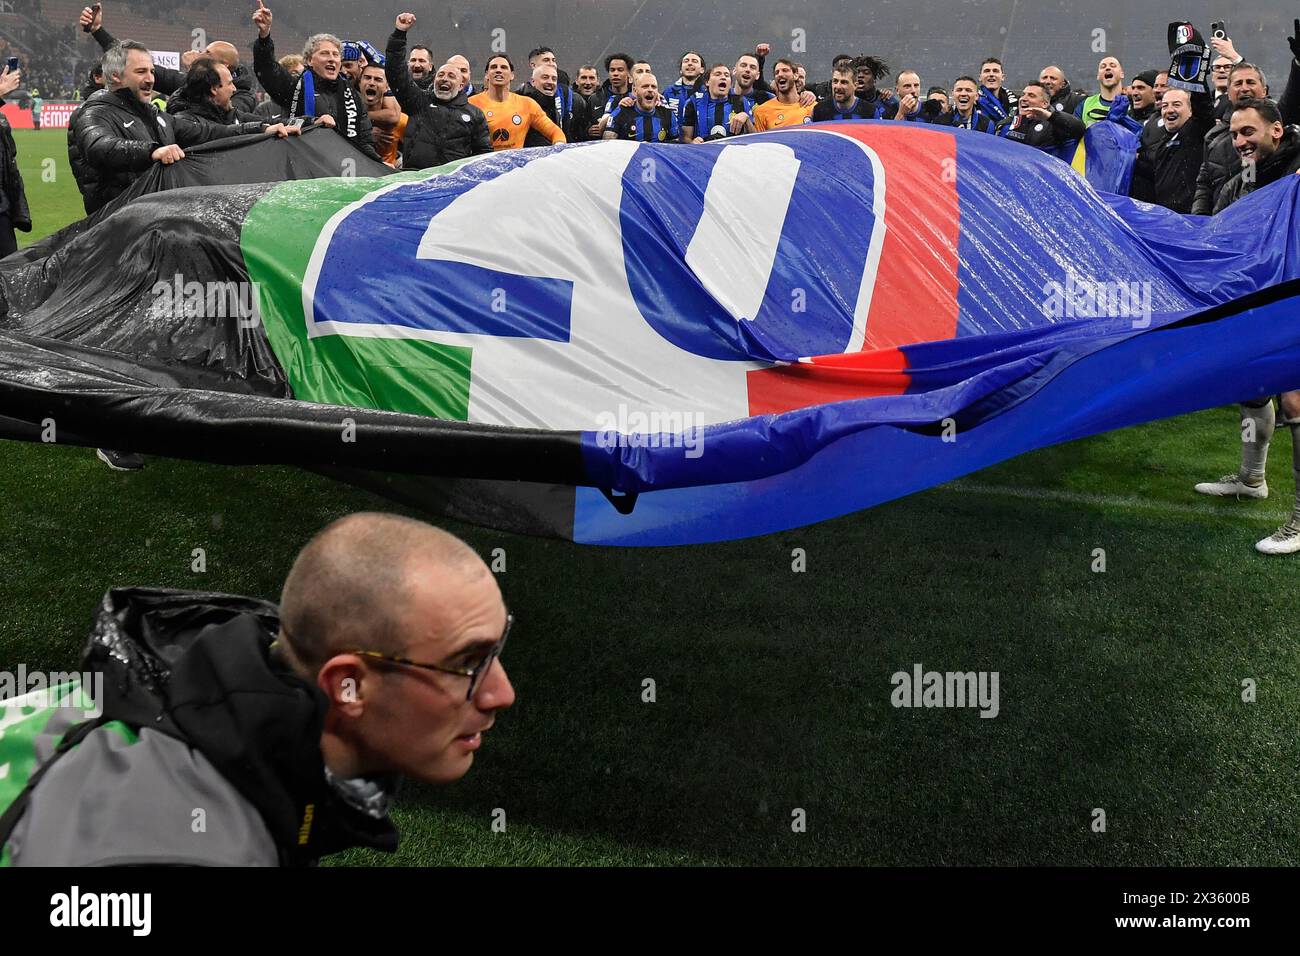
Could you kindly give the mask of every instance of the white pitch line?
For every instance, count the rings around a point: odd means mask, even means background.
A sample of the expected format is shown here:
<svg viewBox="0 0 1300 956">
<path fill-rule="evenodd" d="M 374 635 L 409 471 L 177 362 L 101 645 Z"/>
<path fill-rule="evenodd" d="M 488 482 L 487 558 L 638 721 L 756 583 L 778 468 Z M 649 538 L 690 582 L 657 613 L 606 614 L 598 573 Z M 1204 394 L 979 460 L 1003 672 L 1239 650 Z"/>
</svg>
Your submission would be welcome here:
<svg viewBox="0 0 1300 956">
<path fill-rule="evenodd" d="M 1203 504 L 1192 499 L 1183 504 L 1132 496 L 1118 496 L 1049 489 L 994 485 L 958 480 L 930 490 L 1053 502 L 1068 504 L 1095 506 L 1117 510 L 1149 511 L 1161 513 L 1235 518 L 1244 522 L 1259 523 L 1284 520 L 1290 517 L 1290 512 L 1254 510 L 1247 500 L 1238 505 L 1213 504 L 1209 498 L 1197 495 L 1190 486 L 1186 489 L 1189 497 L 1206 498 Z"/>
</svg>

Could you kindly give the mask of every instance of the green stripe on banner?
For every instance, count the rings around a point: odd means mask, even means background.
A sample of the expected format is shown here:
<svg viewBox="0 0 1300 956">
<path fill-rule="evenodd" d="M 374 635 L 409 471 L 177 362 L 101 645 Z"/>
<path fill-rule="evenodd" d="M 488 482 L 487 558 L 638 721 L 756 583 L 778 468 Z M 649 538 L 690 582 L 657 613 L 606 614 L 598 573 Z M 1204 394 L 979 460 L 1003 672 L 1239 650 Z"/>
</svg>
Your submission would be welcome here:
<svg viewBox="0 0 1300 956">
<path fill-rule="evenodd" d="M 259 294 L 260 314 L 269 342 L 298 400 L 317 403 L 405 412 L 452 420 L 468 420 L 471 349 L 418 340 L 326 335 L 308 338 L 303 308 L 302 285 L 315 244 L 328 221 L 339 209 L 397 181 L 417 181 L 448 173 L 469 160 L 462 160 L 439 167 L 381 178 L 338 178 L 284 182 L 275 186 L 248 211 L 241 232 L 241 249 L 250 278 Z M 377 272 L 401 265 L 382 261 L 382 253 L 378 252 Z M 374 369 L 385 369 L 384 375 L 373 375 Z"/>
</svg>

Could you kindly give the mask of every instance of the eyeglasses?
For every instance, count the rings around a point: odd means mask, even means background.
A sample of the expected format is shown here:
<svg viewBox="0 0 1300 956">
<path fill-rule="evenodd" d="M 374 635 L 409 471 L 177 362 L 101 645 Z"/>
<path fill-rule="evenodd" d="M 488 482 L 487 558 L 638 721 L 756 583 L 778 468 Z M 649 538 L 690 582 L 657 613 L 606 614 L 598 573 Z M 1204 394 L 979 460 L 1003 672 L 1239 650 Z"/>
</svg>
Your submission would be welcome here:
<svg viewBox="0 0 1300 956">
<path fill-rule="evenodd" d="M 466 701 L 472 701 L 485 676 L 490 670 L 493 663 L 500 655 L 504 647 L 513 623 L 513 615 L 507 612 L 505 627 L 501 636 L 488 650 L 482 659 L 469 668 L 450 668 L 435 664 L 418 662 L 408 659 L 383 654 L 379 652 L 355 649 L 346 652 L 402 666 L 406 666 L 469 677 Z"/>
<path fill-rule="evenodd" d="M 482 659 L 469 668 L 451 668 L 436 664 L 419 662 L 405 658 L 387 655 L 380 652 L 361 649 L 351 649 L 343 652 L 402 666 L 406 666 L 463 676 L 470 678 L 465 701 L 472 701 L 493 663 L 501 655 L 513 623 L 513 615 L 507 611 L 505 626 L 501 636 L 487 651 Z M 294 640 L 281 621 L 281 629 L 290 642 Z"/>
</svg>

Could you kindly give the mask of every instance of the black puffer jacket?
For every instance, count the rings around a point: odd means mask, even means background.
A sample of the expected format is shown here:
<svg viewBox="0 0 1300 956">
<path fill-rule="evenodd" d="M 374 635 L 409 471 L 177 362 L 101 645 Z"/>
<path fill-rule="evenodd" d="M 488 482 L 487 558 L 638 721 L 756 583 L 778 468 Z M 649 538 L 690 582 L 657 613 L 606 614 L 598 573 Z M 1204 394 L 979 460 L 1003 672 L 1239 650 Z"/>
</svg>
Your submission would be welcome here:
<svg viewBox="0 0 1300 956">
<path fill-rule="evenodd" d="M 1225 95 L 1216 109 L 1216 116 L 1221 109 L 1220 121 L 1206 135 L 1203 162 L 1198 175 L 1192 212 L 1201 215 L 1208 215 L 1215 211 L 1219 193 L 1228 180 L 1240 172 L 1241 163 L 1232 141 L 1230 125 L 1233 106 Z M 1278 103 L 1283 124 L 1289 126 L 1300 122 L 1300 63 L 1292 59 L 1287 84 Z"/>
<path fill-rule="evenodd" d="M 69 160 L 88 215 L 128 188 L 133 181 L 153 165 L 152 153 L 161 146 L 175 144 L 184 148 L 215 139 L 239 135 L 242 127 L 215 124 L 186 113 L 176 116 L 161 113 L 154 105 L 141 103 L 128 89 L 97 92 L 73 114 L 68 133 Z"/>
<path fill-rule="evenodd" d="M 1130 193 L 1133 197 L 1158 204 L 1185 215 L 1191 211 L 1194 200 L 1197 177 L 1203 161 L 1204 136 L 1214 121 L 1214 108 L 1212 99 L 1207 93 L 1192 94 L 1192 114 L 1176 133 L 1171 134 L 1162 127 L 1156 127 L 1154 118 L 1144 128 Z M 1148 138 L 1147 130 L 1153 127 L 1158 131 Z"/>
<path fill-rule="evenodd" d="M 359 846 L 392 852 L 399 836 L 387 812 L 398 781 L 386 776 L 342 782 L 328 774 L 319 743 L 329 702 L 315 685 L 292 670 L 273 643 L 279 630 L 278 608 L 264 601 L 240 596 L 146 588 L 110 590 L 102 602 L 81 663 L 84 672 L 103 676 L 96 684 L 98 719 L 74 706 L 53 707 L 44 734 L 35 742 L 42 775 L 33 774 L 11 806 L 12 831 L 0 833 L 15 866 L 191 865 L 213 866 L 312 865 L 324 855 Z M 194 807 L 203 807 L 205 827 L 197 836 L 188 824 Z M 80 742 L 61 751 L 54 749 L 65 733 Z"/>
<path fill-rule="evenodd" d="M 1292 125 L 1285 128 L 1283 137 L 1277 149 L 1266 159 L 1258 163 L 1254 176 L 1247 178 L 1242 169 L 1226 182 L 1220 191 L 1213 212 L 1217 213 L 1238 200 L 1258 189 L 1269 185 L 1300 170 L 1300 127 Z"/>
<path fill-rule="evenodd" d="M 387 41 L 385 71 L 389 86 L 408 118 L 402 146 L 403 169 L 427 168 L 455 160 L 492 151 L 486 117 L 479 108 L 469 103 L 463 90 L 449 101 L 439 100 L 433 92 L 421 90 L 411 79 L 407 65 L 405 32 L 396 29 Z"/>
<path fill-rule="evenodd" d="M 1234 147 L 1228 123 L 1219 123 L 1206 134 L 1204 144 L 1204 154 L 1201 167 L 1198 173 L 1193 204 L 1191 212 L 1200 215 L 1208 215 L 1213 212 L 1220 192 L 1224 184 L 1241 169 L 1240 159 Z"/>
<path fill-rule="evenodd" d="M 1046 151 L 1051 150 L 1083 136 L 1085 131 L 1083 121 L 1073 115 L 1053 110 L 1045 120 L 1034 118 L 1022 118 L 1018 112 L 1013 112 L 998 127 L 998 133 L 1008 139 Z"/>
<path fill-rule="evenodd" d="M 155 93 L 167 96 L 175 92 L 184 82 L 184 72 L 155 64 L 154 69 L 154 87 Z M 118 42 L 116 38 L 106 30 L 102 28 L 90 34 L 103 50 L 107 51 Z M 105 84 L 109 83 L 109 78 L 105 76 Z"/>
<path fill-rule="evenodd" d="M 238 110 L 251 113 L 257 104 L 252 77 L 242 64 L 236 66 L 232 72 L 232 81 L 236 89 L 231 100 L 231 106 Z M 178 90 L 184 82 L 185 72 L 155 65 L 155 91 L 169 96 Z M 102 28 L 91 35 L 105 52 L 117 42 L 116 38 L 106 30 Z"/>
<path fill-rule="evenodd" d="M 168 101 L 167 112 L 174 116 L 188 113 L 198 118 L 220 125 L 239 125 L 241 133 L 261 133 L 269 123 L 267 119 L 254 113 L 244 111 L 234 107 L 233 96 L 230 109 L 222 113 L 210 98 L 199 103 L 195 103 L 174 94 Z"/>
<path fill-rule="evenodd" d="M 1074 90 L 1067 79 L 1051 100 L 1051 107 L 1054 111 L 1065 112 L 1071 115 L 1075 114 L 1079 105 L 1088 97 L 1088 93 Z"/>
<path fill-rule="evenodd" d="M 314 74 L 315 103 L 311 115 L 318 117 L 328 114 L 334 118 L 336 131 L 369 157 L 379 162 L 379 157 L 374 147 L 372 125 L 362 97 L 341 72 L 336 79 L 330 80 Z M 302 77 L 293 75 L 276 61 L 273 39 L 259 37 L 253 42 L 255 74 L 268 95 L 285 110 L 288 118 L 307 115 L 300 102 L 296 115 L 292 110 L 295 94 L 303 82 Z M 349 103 L 353 111 L 349 113 Z"/>
<path fill-rule="evenodd" d="M 257 98 L 253 88 L 253 78 L 241 64 L 232 73 L 232 81 L 235 87 L 235 91 L 232 95 L 230 104 L 232 108 L 245 113 L 253 113 L 257 106 Z"/>
<path fill-rule="evenodd" d="M 88 100 L 93 94 L 106 88 L 101 84 L 95 83 L 93 78 L 88 76 L 86 82 L 82 87 L 80 92 L 82 101 Z"/>
<path fill-rule="evenodd" d="M 0 212 L 8 216 L 14 228 L 26 232 L 30 231 L 32 226 L 30 213 L 23 180 L 17 164 L 16 155 L 16 147 L 8 121 L 0 114 Z"/>
<path fill-rule="evenodd" d="M 568 142 L 582 142 L 588 139 L 588 129 L 595 122 L 587 99 L 570 87 L 558 86 L 556 95 L 550 96 L 534 88 L 530 83 L 520 88 L 519 93 L 535 100 L 550 120 L 560 126 Z M 525 138 L 524 147 L 548 146 L 551 140 L 536 130 L 530 129 Z M 567 100 L 569 108 L 566 117 L 562 117 L 557 107 L 557 99 L 562 103 Z"/>
<path fill-rule="evenodd" d="M 259 103 L 254 111 L 254 115 L 258 116 L 267 122 L 278 122 L 285 115 L 286 110 L 274 101 L 268 97 L 263 102 Z"/>
</svg>

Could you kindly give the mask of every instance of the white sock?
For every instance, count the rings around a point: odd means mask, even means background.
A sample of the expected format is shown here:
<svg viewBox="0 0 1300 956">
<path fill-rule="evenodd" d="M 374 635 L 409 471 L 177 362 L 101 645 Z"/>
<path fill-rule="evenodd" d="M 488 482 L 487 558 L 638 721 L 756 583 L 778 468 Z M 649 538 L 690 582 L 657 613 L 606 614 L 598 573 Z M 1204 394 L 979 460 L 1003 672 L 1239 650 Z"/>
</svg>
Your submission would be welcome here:
<svg viewBox="0 0 1300 956">
<path fill-rule="evenodd" d="M 1256 408 L 1241 405 L 1243 438 L 1240 476 L 1246 484 L 1256 486 L 1263 482 L 1266 472 L 1266 465 L 1269 447 L 1275 428 L 1275 411 L 1271 399 L 1266 405 Z M 1253 432 L 1253 442 L 1246 439 Z"/>
<path fill-rule="evenodd" d="M 1294 522 L 1300 522 L 1300 418 L 1283 419 L 1285 424 L 1289 426 L 1292 436 L 1293 464 L 1293 472 L 1296 481 L 1295 490 L 1295 497 L 1291 519 Z"/>
</svg>

